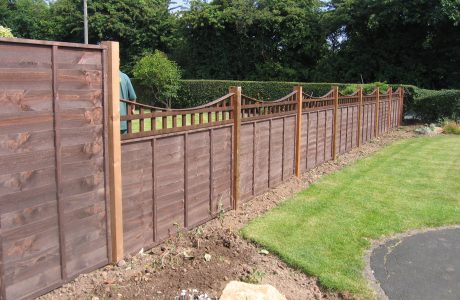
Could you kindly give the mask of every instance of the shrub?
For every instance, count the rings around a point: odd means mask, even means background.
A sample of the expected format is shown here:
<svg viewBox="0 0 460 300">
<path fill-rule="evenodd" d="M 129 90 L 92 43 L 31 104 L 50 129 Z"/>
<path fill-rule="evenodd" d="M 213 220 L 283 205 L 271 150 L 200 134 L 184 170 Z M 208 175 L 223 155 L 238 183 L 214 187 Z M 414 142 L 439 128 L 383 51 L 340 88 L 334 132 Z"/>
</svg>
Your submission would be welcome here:
<svg viewBox="0 0 460 300">
<path fill-rule="evenodd" d="M 267 101 L 274 100 L 281 98 L 292 92 L 294 86 L 298 85 L 302 85 L 304 93 L 316 96 L 321 96 L 330 91 L 333 85 L 338 85 L 342 93 L 349 91 L 355 91 L 359 85 L 355 84 L 323 83 L 308 83 L 290 82 L 242 81 L 220 80 L 181 80 L 177 99 L 174 103 L 174 107 L 179 108 L 193 107 L 199 105 L 205 104 L 211 101 L 219 98 L 228 93 L 229 86 L 241 86 L 244 94 L 251 97 Z M 136 87 L 142 101 L 151 104 L 156 104 L 155 100 L 149 92 L 141 83 L 135 80 L 132 82 Z M 365 92 L 370 93 L 377 85 L 381 85 L 381 89 L 387 89 L 389 85 L 379 83 L 365 84 Z"/>
<path fill-rule="evenodd" d="M 445 133 L 452 134 L 460 135 L 460 126 L 456 121 L 447 119 L 444 119 L 441 125 Z"/>
<path fill-rule="evenodd" d="M 377 87 L 379 87 L 381 92 L 386 92 L 388 89 L 390 85 L 386 84 L 388 83 L 375 82 L 375 83 L 366 84 L 362 85 L 363 87 L 363 92 L 367 94 L 369 94 L 374 91 Z M 348 84 L 339 91 L 344 95 L 349 95 L 357 91 L 361 85 L 359 84 Z"/>
<path fill-rule="evenodd" d="M 413 88 L 412 94 L 412 101 L 408 101 L 406 109 L 413 112 L 418 119 L 427 122 L 435 122 L 443 118 L 451 118 L 456 119 L 460 114 L 460 90 L 430 90 L 417 88 Z"/>
<path fill-rule="evenodd" d="M 180 86 L 179 83 L 181 76 L 181 72 L 177 64 L 173 61 L 169 60 L 165 54 L 158 50 L 153 53 L 146 55 L 139 60 L 134 67 L 133 72 L 135 78 L 142 87 L 148 91 L 148 95 L 154 99 L 158 104 L 158 102 L 169 108 L 172 106 L 172 100 L 176 98 Z"/>
<path fill-rule="evenodd" d="M 0 25 L 0 37 L 14 38 L 12 37 L 14 37 L 12 33 L 10 28 L 6 27 L 4 27 Z"/>
</svg>

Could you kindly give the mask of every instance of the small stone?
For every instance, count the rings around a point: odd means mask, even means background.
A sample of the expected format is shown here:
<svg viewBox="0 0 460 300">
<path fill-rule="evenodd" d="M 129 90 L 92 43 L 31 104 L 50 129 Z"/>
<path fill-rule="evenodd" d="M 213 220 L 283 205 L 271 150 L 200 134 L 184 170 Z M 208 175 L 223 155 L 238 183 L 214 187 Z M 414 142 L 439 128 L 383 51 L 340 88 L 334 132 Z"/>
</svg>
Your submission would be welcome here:
<svg viewBox="0 0 460 300">
<path fill-rule="evenodd" d="M 126 261 L 124 260 L 120 260 L 117 264 L 118 267 L 124 267 L 126 265 Z"/>
<path fill-rule="evenodd" d="M 95 296 L 94 296 L 90 299 L 95 300 L 99 300 L 99 297 Z"/>
</svg>

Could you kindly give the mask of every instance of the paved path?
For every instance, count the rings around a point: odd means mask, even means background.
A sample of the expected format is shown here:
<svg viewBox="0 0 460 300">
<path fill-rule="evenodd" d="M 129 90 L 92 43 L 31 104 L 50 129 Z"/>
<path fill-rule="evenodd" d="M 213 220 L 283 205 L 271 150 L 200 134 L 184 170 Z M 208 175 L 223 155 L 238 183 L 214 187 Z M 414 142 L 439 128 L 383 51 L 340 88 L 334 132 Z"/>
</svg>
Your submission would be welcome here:
<svg viewBox="0 0 460 300">
<path fill-rule="evenodd" d="M 416 299 L 439 300 L 460 299 L 460 228 L 454 228 L 417 234 L 400 240 L 392 240 L 374 250 L 371 256 L 371 266 L 375 277 L 390 300 L 407 300 Z"/>
</svg>

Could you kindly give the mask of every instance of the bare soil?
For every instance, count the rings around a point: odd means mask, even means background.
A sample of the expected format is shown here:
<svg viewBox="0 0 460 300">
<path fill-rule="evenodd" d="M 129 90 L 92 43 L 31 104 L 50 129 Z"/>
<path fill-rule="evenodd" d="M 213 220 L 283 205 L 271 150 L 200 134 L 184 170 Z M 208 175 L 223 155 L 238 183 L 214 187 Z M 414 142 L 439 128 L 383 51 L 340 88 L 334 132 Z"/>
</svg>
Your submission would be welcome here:
<svg viewBox="0 0 460 300">
<path fill-rule="evenodd" d="M 395 141 L 413 137 L 413 127 L 405 127 L 384 135 L 339 157 L 336 161 L 326 163 L 303 174 L 301 178 L 293 178 L 274 189 L 244 204 L 239 211 L 230 211 L 198 228 L 189 232 L 182 231 L 160 246 L 127 259 L 116 265 L 110 265 L 88 274 L 83 274 L 71 282 L 39 298 L 43 300 L 60 299 L 174 299 L 179 295 L 181 290 L 190 290 L 195 289 L 201 294 L 206 294 L 213 299 L 218 299 L 225 285 L 232 280 L 241 280 L 252 283 L 271 284 L 289 299 L 352 299 L 353 295 L 324 290 L 319 285 L 317 279 L 291 268 L 274 255 L 267 253 L 261 248 L 241 238 L 238 232 L 247 222 L 286 200 L 294 194 L 304 189 L 324 175 L 332 173 L 365 157 Z"/>
</svg>

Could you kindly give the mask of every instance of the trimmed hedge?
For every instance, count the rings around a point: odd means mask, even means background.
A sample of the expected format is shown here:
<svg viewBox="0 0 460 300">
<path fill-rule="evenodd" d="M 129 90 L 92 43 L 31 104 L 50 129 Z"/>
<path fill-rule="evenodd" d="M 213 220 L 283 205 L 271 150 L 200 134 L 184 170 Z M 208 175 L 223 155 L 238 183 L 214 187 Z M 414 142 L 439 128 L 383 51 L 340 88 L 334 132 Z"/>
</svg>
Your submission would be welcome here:
<svg viewBox="0 0 460 300">
<path fill-rule="evenodd" d="M 457 119 L 460 115 L 460 90 L 431 90 L 414 87 L 406 87 L 406 91 L 407 93 L 405 111 L 413 113 L 416 118 L 425 122 L 437 122 L 444 118 L 448 118 Z"/>
<path fill-rule="evenodd" d="M 311 94 L 314 96 L 321 96 L 327 93 L 333 85 L 338 85 L 342 93 L 349 94 L 353 92 L 358 88 L 359 84 L 327 83 L 272 82 L 256 81 L 205 80 L 181 80 L 178 99 L 173 101 L 173 108 L 186 108 L 204 104 L 219 98 L 228 93 L 229 86 L 241 86 L 244 94 L 251 97 L 263 100 L 275 100 L 285 96 L 291 92 L 296 85 L 302 85 L 305 93 Z M 405 90 L 404 111 L 425 122 L 435 122 L 442 118 L 460 116 L 460 90 L 442 90 L 438 91 L 432 90 L 422 89 L 412 85 L 402 85 Z M 140 102 L 152 105 L 161 106 L 161 104 L 152 102 L 147 89 L 142 87 L 136 80 L 132 80 L 134 85 Z M 373 83 L 364 85 L 365 92 L 369 93 L 377 86 L 386 91 L 389 85 L 384 83 Z M 394 89 L 401 85 L 391 85 Z"/>
<path fill-rule="evenodd" d="M 173 108 L 183 108 L 192 107 L 204 104 L 219 98 L 228 93 L 229 86 L 241 86 L 244 94 L 251 97 L 266 101 L 275 100 L 283 97 L 290 93 L 296 85 L 302 85 L 304 92 L 316 96 L 322 96 L 331 90 L 331 86 L 335 85 L 339 86 L 340 90 L 347 94 L 354 92 L 358 85 L 354 84 L 332 83 L 313 83 L 291 82 L 243 81 L 216 80 L 181 80 L 180 87 L 178 94 L 178 98 L 173 103 Z M 150 97 L 146 89 L 141 86 L 136 80 L 132 80 L 138 94 L 140 101 L 150 104 L 157 104 L 151 102 L 152 97 Z M 364 88 L 366 92 L 372 91 L 376 85 L 386 89 L 389 85 L 377 83 L 375 84 L 367 84 Z"/>
</svg>

